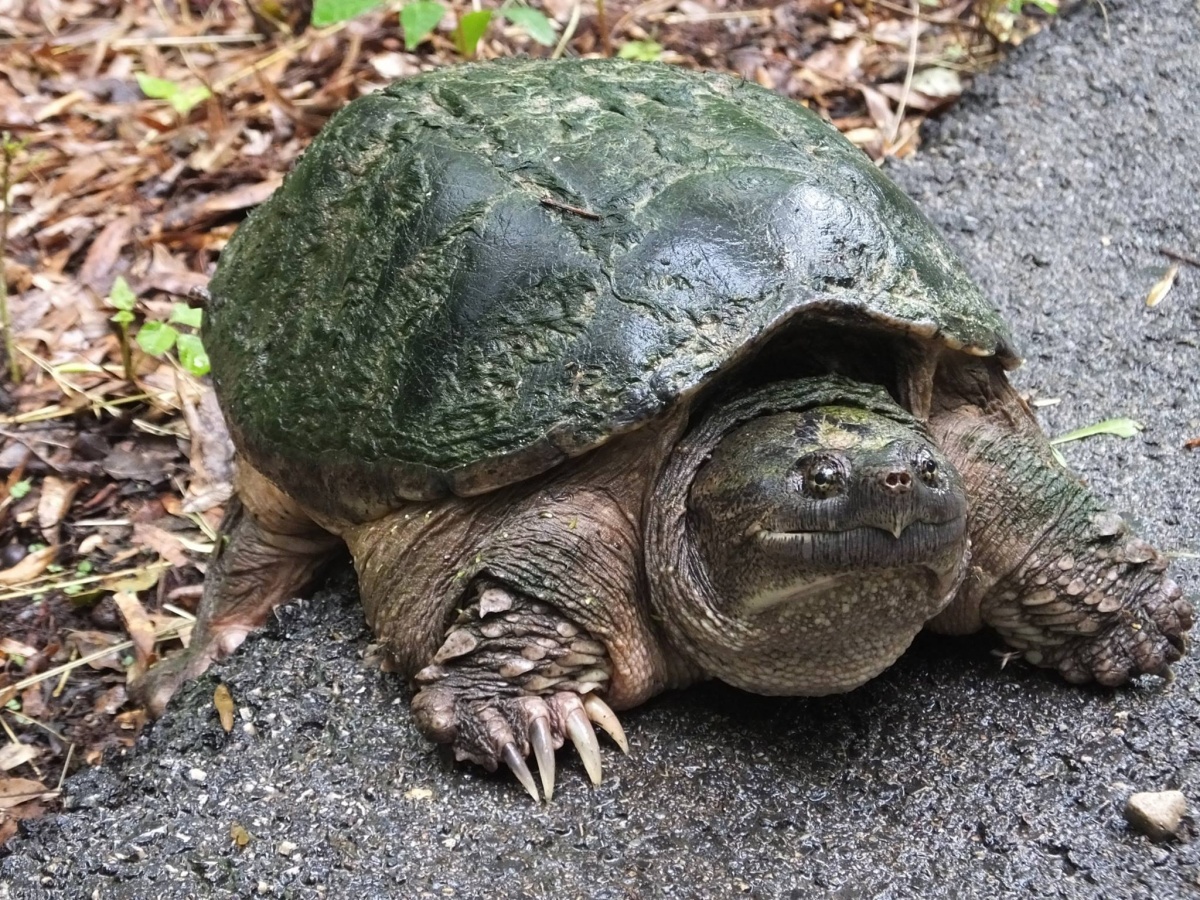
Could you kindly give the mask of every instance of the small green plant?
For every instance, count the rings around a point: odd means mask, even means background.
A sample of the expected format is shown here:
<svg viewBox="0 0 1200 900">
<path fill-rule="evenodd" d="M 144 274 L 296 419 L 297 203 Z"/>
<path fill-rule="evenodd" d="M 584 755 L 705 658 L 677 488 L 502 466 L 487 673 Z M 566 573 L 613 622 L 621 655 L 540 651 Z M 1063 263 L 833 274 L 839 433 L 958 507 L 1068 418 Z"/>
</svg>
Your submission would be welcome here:
<svg viewBox="0 0 1200 900">
<path fill-rule="evenodd" d="M 545 46 L 552 46 L 555 40 L 554 27 L 544 13 L 521 3 L 506 0 L 496 9 L 478 9 L 463 14 L 459 19 L 453 37 L 456 49 L 463 56 L 473 56 L 481 39 L 494 19 L 500 18 L 508 21 L 522 30 L 536 42 Z M 399 16 L 406 49 L 412 51 L 431 34 L 447 13 L 448 7 L 438 0 L 410 0 L 401 6 Z M 324 27 L 348 20 L 386 4 L 387 0 L 318 0 L 313 5 L 312 24 L 317 27 Z"/>
<path fill-rule="evenodd" d="M 664 49 L 662 45 L 652 40 L 635 40 L 624 43 L 618 52 L 618 57 L 622 59 L 646 62 L 655 62 L 660 60 Z"/>
<path fill-rule="evenodd" d="M 201 338 L 195 333 L 201 326 L 203 310 L 190 308 L 185 303 L 174 303 L 168 322 L 147 319 L 138 330 L 134 340 L 144 353 L 161 358 L 173 349 L 177 350 L 181 365 L 193 375 L 200 376 L 208 373 L 210 366 Z M 110 318 L 118 327 L 123 364 L 127 378 L 133 380 L 132 354 L 129 341 L 130 329 L 135 320 L 136 296 L 123 277 L 117 276 L 107 301 L 118 311 Z M 188 329 L 182 332 L 176 325 Z"/>
<path fill-rule="evenodd" d="M 473 56 L 479 43 L 490 24 L 493 14 L 492 10 L 478 10 L 467 13 L 460 17 L 454 35 L 455 46 L 461 56 Z"/>
<path fill-rule="evenodd" d="M 28 495 L 32 488 L 32 483 L 31 479 L 24 479 L 15 483 L 9 491 L 9 496 L 15 500 L 19 500 Z"/>
<path fill-rule="evenodd" d="M 520 28 L 536 42 L 544 46 L 553 46 L 556 36 L 550 20 L 540 11 L 524 5 L 506 4 L 499 11 L 500 15 L 516 26 Z"/>
<path fill-rule="evenodd" d="M 143 73 L 136 73 L 136 78 L 140 88 L 145 96 L 152 99 L 158 99 L 167 101 L 179 116 L 184 117 L 197 105 L 212 96 L 210 89 L 203 85 L 181 85 L 166 79 L 156 77 Z"/>
<path fill-rule="evenodd" d="M 436 0 L 415 0 L 404 5 L 400 12 L 400 21 L 406 49 L 412 51 L 431 34 L 443 17 L 447 8 Z"/>
<path fill-rule="evenodd" d="M 133 309 L 136 303 L 136 298 L 123 276 L 119 276 L 115 279 L 107 301 L 118 311 L 110 318 L 119 328 L 119 342 L 126 379 L 133 380 L 132 358 L 129 341 L 129 327 L 134 321 Z"/>
<path fill-rule="evenodd" d="M 168 321 L 149 320 L 143 323 L 136 336 L 137 345 L 149 355 L 161 358 L 173 349 L 177 350 L 180 363 L 186 371 L 196 376 L 206 375 L 210 369 L 209 359 L 199 335 L 193 332 L 201 326 L 203 310 L 191 308 L 182 303 L 175 303 Z M 190 330 L 182 332 L 177 325 Z"/>
<path fill-rule="evenodd" d="M 312 25 L 316 27 L 324 27 L 354 18 L 373 9 L 384 5 L 388 0 L 317 0 L 313 3 L 311 21 Z"/>
</svg>

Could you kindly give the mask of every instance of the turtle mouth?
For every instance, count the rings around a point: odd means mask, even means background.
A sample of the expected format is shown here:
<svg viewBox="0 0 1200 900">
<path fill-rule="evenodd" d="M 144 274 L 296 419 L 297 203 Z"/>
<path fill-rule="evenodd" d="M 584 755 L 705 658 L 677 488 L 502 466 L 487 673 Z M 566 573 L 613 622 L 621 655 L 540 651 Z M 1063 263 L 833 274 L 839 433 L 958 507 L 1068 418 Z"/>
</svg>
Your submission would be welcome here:
<svg viewBox="0 0 1200 900">
<path fill-rule="evenodd" d="M 918 564 L 940 558 L 949 550 L 959 553 L 964 551 L 966 524 L 964 515 L 940 522 L 915 521 L 896 532 L 880 527 L 859 526 L 843 530 L 800 531 L 779 531 L 761 528 L 752 535 L 757 546 L 770 555 L 790 559 L 817 567 L 839 569 L 852 568 L 882 568 Z"/>
</svg>

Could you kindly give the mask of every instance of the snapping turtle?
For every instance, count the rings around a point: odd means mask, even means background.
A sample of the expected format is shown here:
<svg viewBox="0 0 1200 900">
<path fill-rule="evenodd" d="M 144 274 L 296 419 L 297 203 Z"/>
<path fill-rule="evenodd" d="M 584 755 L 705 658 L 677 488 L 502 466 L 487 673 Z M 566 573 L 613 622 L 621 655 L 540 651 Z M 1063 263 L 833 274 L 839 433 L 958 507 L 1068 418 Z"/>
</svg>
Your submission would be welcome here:
<svg viewBox="0 0 1200 900">
<path fill-rule="evenodd" d="M 989 626 L 1032 664 L 1059 670 L 1069 681 L 1117 685 L 1140 673 L 1164 674 L 1182 652 L 1193 611 L 1165 570 L 1165 560 L 1061 466 L 1004 372 L 1019 362 L 1007 329 L 927 219 L 858 151 L 806 109 L 749 83 L 662 66 L 608 61 L 522 61 L 443 68 L 353 102 L 326 127 L 278 192 L 237 231 L 213 279 L 205 331 L 216 387 L 240 456 L 237 486 L 189 650 L 154 667 L 138 687 L 155 714 L 180 684 L 232 649 L 346 544 L 354 557 L 368 620 L 402 671 L 415 680 L 414 716 L 428 737 L 493 770 L 503 761 L 536 799 L 532 754 L 546 799 L 553 794 L 556 749 L 570 738 L 594 782 L 601 777 L 594 723 L 627 748 L 616 714 L 665 689 L 712 677 L 761 694 L 815 695 L 851 690 L 890 666 L 922 628 L 961 634 Z"/>
</svg>

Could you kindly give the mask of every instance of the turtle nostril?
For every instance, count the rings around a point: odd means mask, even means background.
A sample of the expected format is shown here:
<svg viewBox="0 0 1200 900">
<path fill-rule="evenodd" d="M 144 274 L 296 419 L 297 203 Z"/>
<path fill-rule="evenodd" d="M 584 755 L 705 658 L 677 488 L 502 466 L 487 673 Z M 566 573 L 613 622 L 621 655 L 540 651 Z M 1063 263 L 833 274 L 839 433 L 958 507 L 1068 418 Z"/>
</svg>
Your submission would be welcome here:
<svg viewBox="0 0 1200 900">
<path fill-rule="evenodd" d="M 912 489 L 912 478 L 910 474 L 907 470 L 895 470 L 881 474 L 880 483 L 889 492 L 898 494 L 907 492 Z"/>
</svg>

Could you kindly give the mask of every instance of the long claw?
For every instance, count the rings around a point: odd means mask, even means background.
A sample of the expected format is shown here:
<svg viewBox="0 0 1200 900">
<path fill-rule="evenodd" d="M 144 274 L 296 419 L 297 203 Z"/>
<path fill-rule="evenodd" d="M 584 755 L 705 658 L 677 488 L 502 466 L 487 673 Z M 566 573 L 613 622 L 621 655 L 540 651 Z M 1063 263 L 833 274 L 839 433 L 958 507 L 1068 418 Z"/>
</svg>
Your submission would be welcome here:
<svg viewBox="0 0 1200 900">
<path fill-rule="evenodd" d="M 555 755 L 548 720 L 544 717 L 538 717 L 531 722 L 529 737 L 533 749 L 544 791 L 546 802 L 550 802 L 553 798 L 556 770 Z"/>
<path fill-rule="evenodd" d="M 601 781 L 602 769 L 599 747 L 592 725 L 585 712 L 581 708 L 577 708 L 568 715 L 566 724 L 568 733 L 579 754 L 590 780 L 597 786 Z"/>
<path fill-rule="evenodd" d="M 532 774 L 523 758 L 517 750 L 515 743 L 509 741 L 502 750 L 502 758 L 536 803 L 541 801 Z"/>
<path fill-rule="evenodd" d="M 590 693 L 583 698 L 583 706 L 590 719 L 607 733 L 627 756 L 629 752 L 629 745 L 623 729 L 616 715 L 604 701 L 594 694 Z"/>
</svg>

